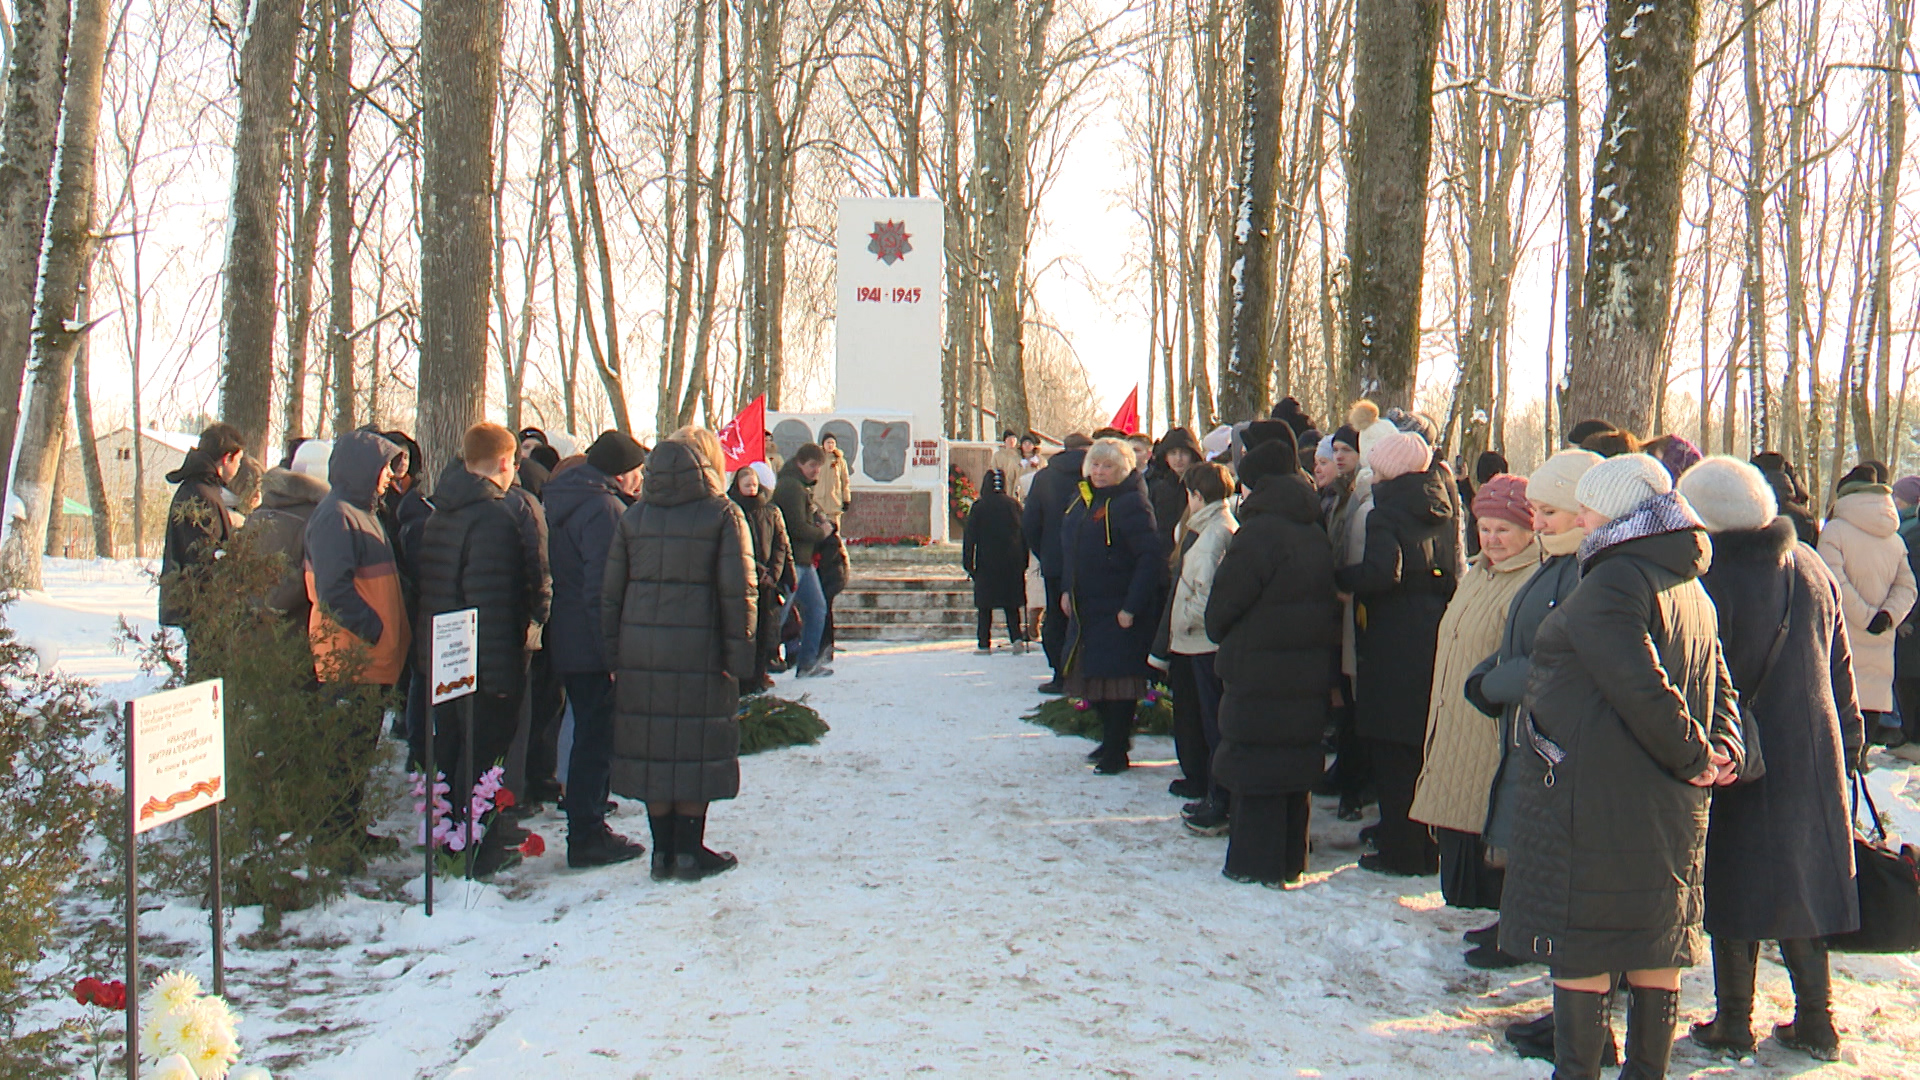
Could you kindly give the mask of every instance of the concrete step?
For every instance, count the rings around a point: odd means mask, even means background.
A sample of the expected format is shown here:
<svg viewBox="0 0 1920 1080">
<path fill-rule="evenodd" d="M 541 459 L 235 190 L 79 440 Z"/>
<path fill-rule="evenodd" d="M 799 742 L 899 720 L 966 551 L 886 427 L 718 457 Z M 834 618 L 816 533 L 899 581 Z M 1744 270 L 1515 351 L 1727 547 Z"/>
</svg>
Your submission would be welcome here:
<svg viewBox="0 0 1920 1080">
<path fill-rule="evenodd" d="M 942 627 L 906 625 L 871 625 L 849 624 L 836 618 L 836 637 L 842 641 L 872 641 L 917 642 L 962 640 L 972 637 L 971 629 L 958 626 Z"/>
<path fill-rule="evenodd" d="M 874 625 L 960 626 L 973 624 L 977 615 L 971 607 L 964 609 L 937 608 L 925 609 L 844 609 L 835 604 L 835 628 L 851 624 Z"/>
<path fill-rule="evenodd" d="M 845 592 L 970 592 L 973 582 L 963 574 L 904 577 L 897 578 L 856 575 L 850 579 Z"/>
<path fill-rule="evenodd" d="M 973 607 L 971 590 L 850 590 L 837 597 L 834 606 L 836 611 L 878 609 L 913 609 L 917 610 L 960 609 L 971 611 Z"/>
</svg>

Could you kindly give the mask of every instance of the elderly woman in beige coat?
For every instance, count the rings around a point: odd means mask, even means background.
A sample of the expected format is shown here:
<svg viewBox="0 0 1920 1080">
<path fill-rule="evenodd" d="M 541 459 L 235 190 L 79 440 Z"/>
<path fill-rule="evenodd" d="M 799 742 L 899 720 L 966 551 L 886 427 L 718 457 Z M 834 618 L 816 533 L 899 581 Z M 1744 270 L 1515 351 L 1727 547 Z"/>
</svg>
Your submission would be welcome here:
<svg viewBox="0 0 1920 1080">
<path fill-rule="evenodd" d="M 1882 481 L 1875 462 L 1862 463 L 1842 478 L 1829 520 L 1822 531 L 1817 549 L 1840 584 L 1844 618 L 1851 647 L 1859 708 L 1867 715 L 1869 733 L 1894 710 L 1895 631 L 1916 602 L 1916 584 L 1904 540 L 1898 535 L 1899 517 L 1889 486 Z"/>
<path fill-rule="evenodd" d="M 1424 762 L 1409 817 L 1435 828 L 1440 847 L 1442 892 L 1450 907 L 1498 909 L 1504 872 L 1488 864 L 1481 835 L 1487 816 L 1489 795 L 1501 756 L 1500 724 L 1467 701 L 1465 687 L 1476 666 L 1499 649 L 1512 599 L 1542 563 L 1543 551 L 1533 531 L 1533 514 L 1524 477 L 1502 474 L 1487 480 L 1472 501 L 1481 548 L 1462 577 L 1440 623 L 1426 734 Z"/>
</svg>

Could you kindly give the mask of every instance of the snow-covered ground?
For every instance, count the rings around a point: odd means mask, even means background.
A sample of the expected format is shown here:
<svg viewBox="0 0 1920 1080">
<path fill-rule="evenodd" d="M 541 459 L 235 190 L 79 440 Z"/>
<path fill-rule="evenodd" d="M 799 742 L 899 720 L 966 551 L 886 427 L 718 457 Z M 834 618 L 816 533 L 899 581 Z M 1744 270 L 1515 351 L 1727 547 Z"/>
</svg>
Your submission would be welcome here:
<svg viewBox="0 0 1920 1080">
<path fill-rule="evenodd" d="M 1165 786 L 1176 774 L 1166 739 L 1142 740 L 1128 775 L 1096 777 L 1081 759 L 1088 745 L 1020 722 L 1044 673 L 1040 657 L 972 656 L 970 644 L 862 645 L 842 652 L 837 677 L 802 685 L 834 730 L 818 745 L 745 758 L 741 799 L 714 807 L 708 841 L 741 856 L 740 869 L 702 884 L 651 883 L 645 861 L 583 873 L 564 867 L 564 823 L 551 813 L 526 823 L 552 846 L 491 886 L 442 885 L 434 918 L 421 913 L 412 860 L 387 865 L 355 895 L 328 908 L 289 916 L 280 934 L 260 934 L 258 910 L 235 914 L 228 983 L 249 1060 L 296 1078 L 809 1076 L 1036 1075 L 1542 1078 L 1552 1070 L 1504 1049 L 1503 1024 L 1537 1014 L 1549 992 L 1541 970 L 1479 973 L 1461 963 L 1459 935 L 1487 918 L 1442 907 L 1433 882 L 1382 878 L 1356 869 L 1357 829 L 1320 806 L 1310 878 L 1286 892 L 1232 884 L 1219 875 L 1225 841 L 1188 836 Z M 1836 998 L 1846 1060 L 1822 1067 L 1767 1040 L 1753 1063 L 1731 1067 L 1678 1043 L 1674 1076 L 1920 1077 L 1920 964 L 1912 958 L 1836 957 Z M 60 648 L 59 663 L 118 692 L 140 684 L 108 642 L 119 610 L 151 620 L 152 596 L 126 564 L 59 564 L 49 575 L 49 594 L 24 597 L 8 615 L 26 638 Z M 188 969 L 206 971 L 205 913 L 175 902 L 142 918 Z M 1920 770 L 1883 756 L 1874 784 L 1911 836 L 1920 835 Z M 1789 1018 L 1791 994 L 1776 955 L 1764 968 L 1756 1027 Z M 1710 1012 L 1711 978 L 1705 967 L 1688 974 L 1683 1017 Z M 614 827 L 646 841 L 643 810 L 623 803 Z"/>
</svg>

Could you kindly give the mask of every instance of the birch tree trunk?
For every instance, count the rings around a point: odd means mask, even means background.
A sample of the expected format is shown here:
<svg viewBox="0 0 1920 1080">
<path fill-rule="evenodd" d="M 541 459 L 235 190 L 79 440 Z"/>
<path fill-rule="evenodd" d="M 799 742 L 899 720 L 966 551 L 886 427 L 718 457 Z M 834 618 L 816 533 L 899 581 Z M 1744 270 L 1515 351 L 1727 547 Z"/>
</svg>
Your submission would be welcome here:
<svg viewBox="0 0 1920 1080">
<path fill-rule="evenodd" d="M 351 0 L 335 0 L 333 8 L 332 60 L 328 66 L 325 97 L 327 141 L 330 312 L 328 323 L 328 360 L 334 379 L 335 432 L 349 431 L 355 426 L 353 256 L 354 202 L 351 149 L 351 110 L 354 18 Z"/>
<path fill-rule="evenodd" d="M 420 298 L 422 332 L 416 434 L 426 460 L 439 464 L 456 458 L 466 429 L 486 416 L 489 287 L 492 260 L 493 136 L 503 38 L 503 0 L 425 0 L 422 6 L 420 47 L 422 176 Z"/>
<path fill-rule="evenodd" d="M 1347 235 L 1347 249 L 1351 275 L 1347 342 L 1355 391 L 1382 406 L 1412 406 L 1418 356 L 1427 213 L 1426 193 L 1432 130 L 1432 80 L 1445 0 L 1358 0 L 1357 8 Z"/>
<path fill-rule="evenodd" d="M 25 523 L 16 522 L 0 552 L 0 573 L 18 588 L 41 588 L 41 546 L 59 495 L 54 487 L 65 438 L 67 411 L 76 348 L 86 329 L 75 321 L 81 307 L 91 253 L 96 150 L 109 19 L 109 0 L 75 0 L 68 48 L 67 81 L 64 88 L 57 176 L 47 219 L 47 234 L 33 339 L 31 401 L 22 432 L 13 488 L 25 511 Z"/>
<path fill-rule="evenodd" d="M 1230 350 L 1222 363 L 1218 400 L 1220 413 L 1231 422 L 1265 417 L 1272 403 L 1272 360 L 1267 348 L 1273 307 L 1275 256 L 1273 234 L 1281 121 L 1280 0 L 1246 0 L 1245 11 L 1244 111 L 1237 174 L 1232 259 Z"/>
<path fill-rule="evenodd" d="M 55 152 L 59 131 L 71 0 L 13 0 L 14 40 L 7 73 L 5 115 L 0 124 L 0 449 L 0 493 L 7 489 L 18 425 L 23 382 L 32 342 L 36 292 Z"/>
<path fill-rule="evenodd" d="M 1698 0 L 1610 0 L 1605 34 L 1609 97 L 1596 158 L 1587 267 L 1583 347 L 1569 365 L 1567 417 L 1600 418 L 1633 431 L 1645 431 L 1653 416 L 1656 384 L 1670 316 L 1673 270 L 1688 148 L 1695 45 L 1699 19 Z"/>
<path fill-rule="evenodd" d="M 238 65 L 240 108 L 234 136 L 232 193 L 222 291 L 222 418 L 241 430 L 251 454 L 264 459 L 271 420 L 275 330 L 278 310 L 279 215 L 283 176 L 287 160 L 292 94 L 303 6 L 302 0 L 254 0 Z"/>
</svg>

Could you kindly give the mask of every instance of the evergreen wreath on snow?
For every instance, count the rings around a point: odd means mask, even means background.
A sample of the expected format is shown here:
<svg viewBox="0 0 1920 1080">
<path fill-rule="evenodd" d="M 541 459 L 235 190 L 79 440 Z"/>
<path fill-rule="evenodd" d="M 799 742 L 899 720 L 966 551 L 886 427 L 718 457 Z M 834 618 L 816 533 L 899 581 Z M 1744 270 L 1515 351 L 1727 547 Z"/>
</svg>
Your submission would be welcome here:
<svg viewBox="0 0 1920 1080">
<path fill-rule="evenodd" d="M 1103 737 L 1102 724 L 1098 713 L 1091 702 L 1072 698 L 1063 697 L 1049 699 L 1021 718 L 1065 736 L 1077 736 L 1097 741 Z M 1173 723 L 1172 695 L 1165 687 L 1153 686 L 1136 706 L 1134 734 L 1164 736 L 1171 734 Z"/>
<path fill-rule="evenodd" d="M 791 746 L 816 744 L 830 729 L 817 711 L 806 704 L 807 699 L 804 695 L 798 700 L 783 699 L 769 694 L 757 694 L 744 699 L 737 718 L 740 726 L 740 755 L 747 755 Z"/>
</svg>

